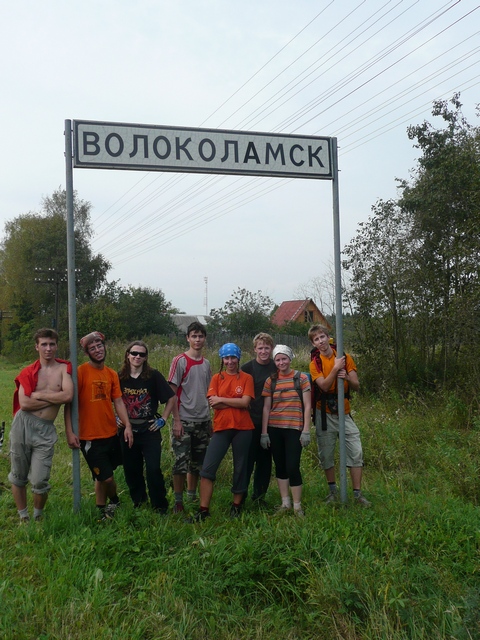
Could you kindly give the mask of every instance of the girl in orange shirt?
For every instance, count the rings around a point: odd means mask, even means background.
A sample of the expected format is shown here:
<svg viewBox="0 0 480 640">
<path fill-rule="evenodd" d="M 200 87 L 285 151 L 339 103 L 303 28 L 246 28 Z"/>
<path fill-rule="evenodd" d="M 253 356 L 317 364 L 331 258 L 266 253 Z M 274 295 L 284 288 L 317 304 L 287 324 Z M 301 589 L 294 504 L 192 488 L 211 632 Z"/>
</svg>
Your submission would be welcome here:
<svg viewBox="0 0 480 640">
<path fill-rule="evenodd" d="M 254 427 L 248 409 L 250 402 L 254 396 L 254 383 L 252 377 L 239 369 L 241 349 L 235 343 L 227 343 L 220 348 L 219 355 L 222 360 L 220 372 L 213 376 L 207 394 L 210 406 L 214 411 L 213 434 L 207 449 L 200 477 L 200 509 L 191 520 L 198 523 L 210 516 L 209 508 L 217 471 L 230 446 L 232 447 L 234 469 L 232 486 L 233 500 L 229 514 L 232 518 L 240 516 L 243 496 L 247 489 L 248 454 Z"/>
</svg>

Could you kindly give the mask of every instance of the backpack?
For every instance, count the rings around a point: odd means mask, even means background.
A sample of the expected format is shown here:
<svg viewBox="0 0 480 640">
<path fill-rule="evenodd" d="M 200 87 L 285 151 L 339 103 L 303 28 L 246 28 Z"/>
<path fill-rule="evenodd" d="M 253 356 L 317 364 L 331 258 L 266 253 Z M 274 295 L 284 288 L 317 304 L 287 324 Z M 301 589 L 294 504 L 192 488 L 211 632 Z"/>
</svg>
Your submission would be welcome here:
<svg viewBox="0 0 480 640">
<path fill-rule="evenodd" d="M 303 392 L 301 388 L 301 384 L 300 380 L 301 372 L 296 370 L 293 377 L 294 388 L 298 395 L 300 399 L 302 408 L 302 416 L 304 413 Z M 271 381 L 271 396 L 273 400 L 273 395 L 275 391 L 277 382 L 278 376 L 273 375 L 270 377 Z"/>
<path fill-rule="evenodd" d="M 315 424 L 317 403 L 319 400 L 321 404 L 321 427 L 323 432 L 327 430 L 326 408 L 328 404 L 331 414 L 338 414 L 338 406 L 337 381 L 335 381 L 335 389 L 331 392 L 325 392 L 320 389 L 316 382 L 312 382 L 312 416 L 313 424 Z M 314 361 L 318 372 L 321 373 L 323 369 L 320 353 L 317 347 L 314 347 L 311 351 L 311 361 Z M 350 391 L 347 381 L 347 389 L 344 396 L 345 400 L 350 398 Z M 336 356 L 336 345 L 331 344 L 331 346 Z M 346 355 L 344 351 L 344 356 L 346 359 Z"/>
</svg>

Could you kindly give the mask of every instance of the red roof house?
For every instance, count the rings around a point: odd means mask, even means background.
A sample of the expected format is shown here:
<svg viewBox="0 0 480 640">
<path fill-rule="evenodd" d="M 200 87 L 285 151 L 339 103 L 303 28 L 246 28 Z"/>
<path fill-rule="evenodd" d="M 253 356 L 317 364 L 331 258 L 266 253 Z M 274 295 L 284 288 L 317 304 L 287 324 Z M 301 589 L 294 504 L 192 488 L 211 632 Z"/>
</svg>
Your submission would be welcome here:
<svg viewBox="0 0 480 640">
<path fill-rule="evenodd" d="M 325 317 L 318 308 L 311 298 L 303 300 L 284 301 L 273 314 L 272 319 L 273 324 L 280 327 L 289 322 L 296 322 L 310 325 L 318 323 L 324 325 L 330 329 L 331 328 Z"/>
</svg>

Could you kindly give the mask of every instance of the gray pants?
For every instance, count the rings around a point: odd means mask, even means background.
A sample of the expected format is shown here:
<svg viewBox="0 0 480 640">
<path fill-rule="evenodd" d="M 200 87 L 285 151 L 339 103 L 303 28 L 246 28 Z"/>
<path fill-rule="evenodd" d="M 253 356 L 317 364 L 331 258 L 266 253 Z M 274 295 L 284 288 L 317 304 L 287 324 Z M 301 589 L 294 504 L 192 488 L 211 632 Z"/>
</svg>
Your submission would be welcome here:
<svg viewBox="0 0 480 640">
<path fill-rule="evenodd" d="M 19 487 L 25 487 L 30 480 L 33 493 L 41 494 L 46 493 L 51 489 L 49 481 L 54 451 L 54 446 L 58 439 L 54 424 L 52 421 L 42 419 L 30 413 L 19 410 L 13 420 L 10 432 L 10 449 L 11 469 L 8 478 L 11 483 Z"/>
<path fill-rule="evenodd" d="M 232 448 L 234 469 L 233 474 L 232 493 L 237 494 L 242 494 L 247 491 L 248 463 L 248 457 L 253 430 L 245 430 L 230 429 L 214 433 L 208 446 L 200 476 L 215 482 L 217 471 L 231 444 Z"/>
</svg>

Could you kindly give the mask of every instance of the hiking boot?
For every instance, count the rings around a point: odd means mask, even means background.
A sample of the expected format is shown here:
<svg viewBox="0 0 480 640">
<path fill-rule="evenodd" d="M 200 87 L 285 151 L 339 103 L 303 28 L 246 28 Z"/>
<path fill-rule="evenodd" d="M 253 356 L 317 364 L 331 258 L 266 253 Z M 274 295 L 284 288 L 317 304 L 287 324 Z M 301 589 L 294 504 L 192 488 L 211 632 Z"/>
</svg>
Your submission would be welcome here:
<svg viewBox="0 0 480 640">
<path fill-rule="evenodd" d="M 338 502 L 339 500 L 338 491 L 331 491 L 324 500 L 325 504 L 333 504 Z"/>
<path fill-rule="evenodd" d="M 176 502 L 174 505 L 173 509 L 173 513 L 176 514 L 183 512 L 184 512 L 184 504 L 181 502 Z"/>
<path fill-rule="evenodd" d="M 370 508 L 373 504 L 365 498 L 361 492 L 359 492 L 359 494 L 354 497 L 354 501 L 359 504 L 363 507 L 366 508 Z"/>
<path fill-rule="evenodd" d="M 204 521 L 209 517 L 210 517 L 210 512 L 208 511 L 199 511 L 195 514 L 185 519 L 185 522 L 191 524 L 200 523 Z"/>
<path fill-rule="evenodd" d="M 235 518 L 239 518 L 241 516 L 242 506 L 239 504 L 232 504 L 230 510 L 230 518 L 235 519 Z"/>
<path fill-rule="evenodd" d="M 303 518 L 305 517 L 305 513 L 303 509 L 301 508 L 297 509 L 294 509 L 294 515 L 299 518 Z"/>
</svg>

